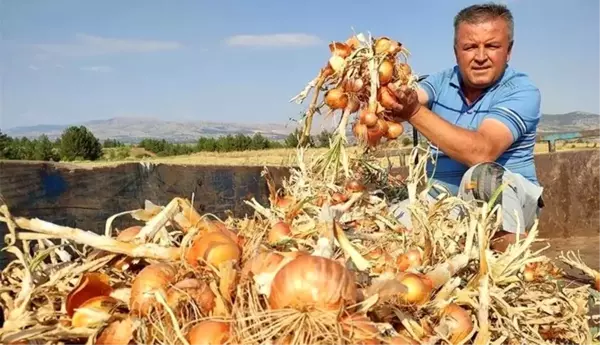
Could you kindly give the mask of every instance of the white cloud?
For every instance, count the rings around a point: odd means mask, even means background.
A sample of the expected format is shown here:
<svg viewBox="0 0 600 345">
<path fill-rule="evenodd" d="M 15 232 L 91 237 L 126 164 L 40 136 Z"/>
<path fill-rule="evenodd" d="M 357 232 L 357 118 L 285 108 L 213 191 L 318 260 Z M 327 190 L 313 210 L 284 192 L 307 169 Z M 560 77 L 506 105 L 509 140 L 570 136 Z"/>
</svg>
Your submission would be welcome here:
<svg viewBox="0 0 600 345">
<path fill-rule="evenodd" d="M 107 38 L 77 33 L 75 43 L 53 44 L 44 43 L 42 44 L 34 44 L 33 47 L 42 53 L 42 56 L 47 54 L 71 57 L 94 56 L 124 53 L 144 53 L 179 49 L 183 46 L 180 42 L 172 41 L 144 40 L 129 39 Z"/>
<path fill-rule="evenodd" d="M 40 68 L 34 65 L 29 65 L 28 68 L 35 71 L 39 70 Z"/>
<path fill-rule="evenodd" d="M 239 46 L 262 47 L 303 47 L 321 44 L 321 40 L 317 36 L 300 33 L 282 33 L 280 34 L 252 35 L 238 35 L 232 36 L 226 39 L 225 42 L 228 46 Z"/>
<path fill-rule="evenodd" d="M 113 70 L 111 67 L 107 66 L 83 66 L 85 67 L 81 67 L 80 70 L 86 71 L 103 73 L 110 72 Z"/>
</svg>

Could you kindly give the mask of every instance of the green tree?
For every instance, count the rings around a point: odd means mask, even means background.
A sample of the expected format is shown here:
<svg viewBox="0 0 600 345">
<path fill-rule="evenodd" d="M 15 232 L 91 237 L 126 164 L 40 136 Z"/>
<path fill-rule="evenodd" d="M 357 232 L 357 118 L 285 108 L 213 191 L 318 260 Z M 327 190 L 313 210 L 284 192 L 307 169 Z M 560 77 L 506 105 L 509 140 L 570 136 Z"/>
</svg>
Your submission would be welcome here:
<svg viewBox="0 0 600 345">
<path fill-rule="evenodd" d="M 52 160 L 53 161 L 58 161 L 59 159 L 58 155 L 54 151 L 54 145 L 44 133 L 36 140 L 33 143 L 34 148 L 32 153 L 32 159 L 37 160 L 48 161 Z"/>
<path fill-rule="evenodd" d="M 96 160 L 102 157 L 102 146 L 99 140 L 84 126 L 69 126 L 63 133 L 61 137 L 60 152 L 61 157 L 66 160 L 74 160 L 78 159 L 89 160 Z"/>
<path fill-rule="evenodd" d="M 333 134 L 333 133 L 326 131 L 328 130 L 323 130 L 318 136 L 317 134 L 316 140 L 318 144 L 318 147 L 326 148 L 329 147 L 330 143 L 330 139 L 332 138 Z"/>
</svg>

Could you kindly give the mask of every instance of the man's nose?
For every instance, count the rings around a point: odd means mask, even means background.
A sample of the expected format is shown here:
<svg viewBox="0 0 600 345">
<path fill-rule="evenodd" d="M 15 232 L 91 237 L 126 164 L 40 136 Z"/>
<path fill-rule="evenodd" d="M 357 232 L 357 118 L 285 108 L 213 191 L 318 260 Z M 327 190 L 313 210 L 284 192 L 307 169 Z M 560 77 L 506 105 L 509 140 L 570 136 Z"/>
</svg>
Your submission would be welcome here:
<svg viewBox="0 0 600 345">
<path fill-rule="evenodd" d="M 478 48 L 475 56 L 475 61 L 481 63 L 485 62 L 487 59 L 487 55 L 486 51 L 483 47 L 479 47 L 481 48 Z"/>
</svg>

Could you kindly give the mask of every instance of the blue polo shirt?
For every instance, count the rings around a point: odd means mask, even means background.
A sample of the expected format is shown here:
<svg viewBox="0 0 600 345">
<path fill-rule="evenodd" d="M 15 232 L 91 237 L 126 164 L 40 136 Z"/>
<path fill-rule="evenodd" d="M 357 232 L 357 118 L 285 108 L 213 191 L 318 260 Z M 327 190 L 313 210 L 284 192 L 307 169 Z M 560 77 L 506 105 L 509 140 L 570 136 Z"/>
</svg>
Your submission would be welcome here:
<svg viewBox="0 0 600 345">
<path fill-rule="evenodd" d="M 468 106 L 460 87 L 460 74 L 458 66 L 451 68 L 429 76 L 420 83 L 421 87 L 427 92 L 429 100 L 428 108 L 452 124 L 475 131 L 485 119 L 495 119 L 506 125 L 512 133 L 513 143 L 496 161 L 510 171 L 520 174 L 538 186 L 534 160 L 534 150 L 537 126 L 541 117 L 540 104 L 541 99 L 540 92 L 526 74 L 517 71 L 508 66 L 500 79 L 486 91 L 472 104 Z M 469 167 L 454 160 L 430 143 L 431 151 L 436 164 L 428 163 L 427 170 L 428 176 L 436 182 L 446 186 L 456 196 L 462 176 Z"/>
</svg>

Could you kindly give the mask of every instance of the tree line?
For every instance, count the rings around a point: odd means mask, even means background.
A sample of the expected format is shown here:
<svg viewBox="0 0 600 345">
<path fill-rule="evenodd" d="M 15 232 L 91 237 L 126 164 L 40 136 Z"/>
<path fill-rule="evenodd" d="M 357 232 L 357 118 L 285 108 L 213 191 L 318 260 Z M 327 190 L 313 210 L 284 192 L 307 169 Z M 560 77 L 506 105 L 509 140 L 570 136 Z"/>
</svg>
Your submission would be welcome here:
<svg viewBox="0 0 600 345">
<path fill-rule="evenodd" d="M 53 141 L 49 139 L 47 135 L 42 135 L 35 139 L 10 137 L 0 131 L 0 159 L 22 160 L 59 161 L 90 160 L 94 161 L 104 158 L 105 151 L 109 152 L 110 158 L 115 158 L 115 152 L 119 152 L 117 158 L 126 158 L 129 154 L 129 150 L 133 147 L 140 147 L 159 156 L 183 155 L 198 152 L 226 152 L 283 148 L 296 148 L 301 130 L 297 129 L 281 141 L 272 140 L 259 133 L 252 135 L 239 134 L 222 136 L 217 138 L 209 137 L 201 137 L 194 143 L 173 143 L 164 139 L 146 138 L 135 145 L 127 145 L 115 139 L 107 139 L 102 142 L 97 138 L 84 126 L 71 126 L 66 129 L 59 138 Z M 327 131 L 322 132 L 310 138 L 309 145 L 313 147 L 328 147 L 331 133 Z"/>
</svg>

